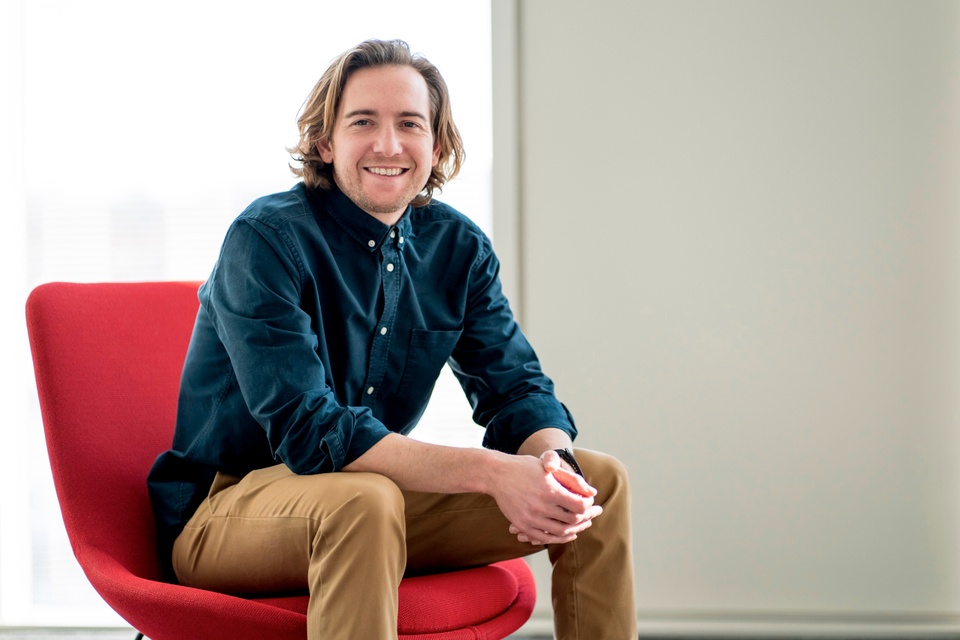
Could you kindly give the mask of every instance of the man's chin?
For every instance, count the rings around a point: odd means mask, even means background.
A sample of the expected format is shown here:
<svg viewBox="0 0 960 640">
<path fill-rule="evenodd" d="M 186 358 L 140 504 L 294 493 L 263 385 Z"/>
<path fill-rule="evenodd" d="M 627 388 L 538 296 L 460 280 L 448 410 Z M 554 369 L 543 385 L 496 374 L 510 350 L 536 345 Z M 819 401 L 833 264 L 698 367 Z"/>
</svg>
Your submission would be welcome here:
<svg viewBox="0 0 960 640">
<path fill-rule="evenodd" d="M 367 193 L 360 193 L 357 198 L 351 197 L 357 205 L 361 207 L 365 211 L 374 215 L 389 215 L 404 211 L 410 203 L 418 194 L 412 194 L 406 193 L 398 195 L 394 194 L 382 197 L 374 197 Z"/>
</svg>

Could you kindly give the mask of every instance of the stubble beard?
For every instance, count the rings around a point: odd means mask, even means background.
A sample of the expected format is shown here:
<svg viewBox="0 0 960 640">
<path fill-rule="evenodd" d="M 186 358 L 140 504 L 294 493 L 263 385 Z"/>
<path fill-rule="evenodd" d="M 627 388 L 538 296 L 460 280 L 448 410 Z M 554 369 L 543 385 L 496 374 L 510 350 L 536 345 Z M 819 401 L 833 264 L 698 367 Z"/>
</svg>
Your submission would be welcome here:
<svg viewBox="0 0 960 640">
<path fill-rule="evenodd" d="M 342 192 L 346 195 L 362 210 L 372 215 L 391 215 L 399 211 L 405 210 L 410 203 L 421 193 L 426 185 L 426 177 L 423 185 L 414 192 L 412 186 L 407 189 L 393 200 L 387 203 L 371 198 L 363 188 L 358 180 L 344 180 L 334 166 L 333 175 L 334 181 Z"/>
</svg>

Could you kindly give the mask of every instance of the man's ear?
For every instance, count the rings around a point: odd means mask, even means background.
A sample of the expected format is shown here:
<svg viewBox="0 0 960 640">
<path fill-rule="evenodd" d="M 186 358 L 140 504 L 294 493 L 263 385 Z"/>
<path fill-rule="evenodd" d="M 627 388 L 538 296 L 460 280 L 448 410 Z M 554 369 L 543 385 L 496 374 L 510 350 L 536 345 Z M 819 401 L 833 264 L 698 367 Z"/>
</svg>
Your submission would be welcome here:
<svg viewBox="0 0 960 640">
<path fill-rule="evenodd" d="M 441 151 L 441 146 L 439 141 L 435 141 L 432 158 L 432 165 L 434 168 L 438 164 Z"/>
<path fill-rule="evenodd" d="M 332 165 L 334 156 L 331 141 L 329 139 L 323 138 L 316 142 L 316 147 L 324 163 Z"/>
</svg>

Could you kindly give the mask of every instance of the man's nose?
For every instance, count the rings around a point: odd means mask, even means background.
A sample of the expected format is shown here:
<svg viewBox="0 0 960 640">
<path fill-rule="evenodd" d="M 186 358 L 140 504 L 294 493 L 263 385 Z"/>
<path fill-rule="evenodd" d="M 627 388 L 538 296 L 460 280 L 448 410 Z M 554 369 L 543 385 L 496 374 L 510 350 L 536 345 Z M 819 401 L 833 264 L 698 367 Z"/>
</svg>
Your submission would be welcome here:
<svg viewBox="0 0 960 640">
<path fill-rule="evenodd" d="M 400 155 L 402 149 L 397 131 L 392 127 L 383 127 L 378 133 L 375 143 L 374 151 L 379 154 L 386 156 Z"/>
</svg>

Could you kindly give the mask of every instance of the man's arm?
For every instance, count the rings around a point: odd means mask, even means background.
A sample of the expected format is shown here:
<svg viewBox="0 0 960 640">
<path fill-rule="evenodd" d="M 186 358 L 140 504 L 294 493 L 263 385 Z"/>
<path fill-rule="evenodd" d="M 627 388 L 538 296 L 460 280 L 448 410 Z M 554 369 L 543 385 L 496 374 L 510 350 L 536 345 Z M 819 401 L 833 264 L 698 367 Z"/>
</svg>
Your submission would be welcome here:
<svg viewBox="0 0 960 640">
<path fill-rule="evenodd" d="M 390 434 L 344 468 L 346 472 L 357 471 L 375 472 L 388 477 L 404 490 L 444 493 L 478 492 L 492 496 L 511 524 L 510 530 L 522 541 L 534 544 L 553 544 L 569 542 L 590 525 L 593 518 L 602 513 L 602 508 L 592 503 L 596 491 L 577 475 L 560 467 L 560 461 L 552 449 L 570 445 L 569 436 L 557 429 L 545 429 L 532 434 L 521 449 L 532 453 L 512 455 L 490 450 L 448 447 L 424 443 L 396 434 Z M 545 452 L 542 458 L 531 455 L 538 450 Z M 544 448 L 558 442 L 557 447 Z"/>
</svg>

